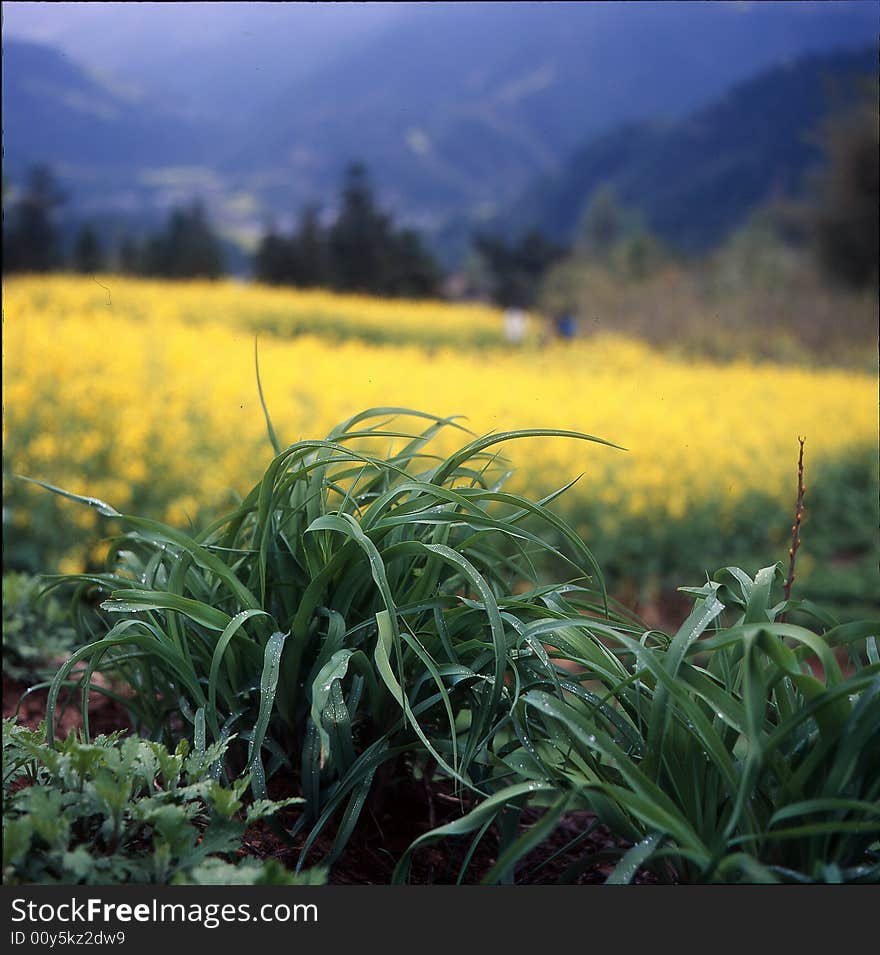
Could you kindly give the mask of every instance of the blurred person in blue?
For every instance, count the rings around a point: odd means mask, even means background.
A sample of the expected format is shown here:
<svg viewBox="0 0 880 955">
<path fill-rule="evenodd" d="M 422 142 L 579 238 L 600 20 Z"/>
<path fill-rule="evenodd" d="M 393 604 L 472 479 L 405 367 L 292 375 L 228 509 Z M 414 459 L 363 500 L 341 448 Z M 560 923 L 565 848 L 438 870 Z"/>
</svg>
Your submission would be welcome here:
<svg viewBox="0 0 880 955">
<path fill-rule="evenodd" d="M 566 341 L 574 339 L 577 331 L 576 322 L 571 310 L 567 310 L 556 315 L 554 321 L 555 331 L 558 338 Z"/>
</svg>

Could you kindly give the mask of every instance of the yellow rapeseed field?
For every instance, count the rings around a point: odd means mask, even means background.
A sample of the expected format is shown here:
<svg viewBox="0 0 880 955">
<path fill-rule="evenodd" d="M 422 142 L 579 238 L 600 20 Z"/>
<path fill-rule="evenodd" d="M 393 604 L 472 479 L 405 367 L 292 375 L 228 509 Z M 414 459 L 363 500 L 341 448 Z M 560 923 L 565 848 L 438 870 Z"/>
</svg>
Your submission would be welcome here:
<svg viewBox="0 0 880 955">
<path fill-rule="evenodd" d="M 18 278 L 4 285 L 5 310 L 8 314 L 37 311 L 49 323 L 60 317 L 109 311 L 136 321 L 158 320 L 165 324 L 222 324 L 228 327 L 286 337 L 310 333 L 337 338 L 353 337 L 374 342 L 403 341 L 430 346 L 448 341 L 470 346 L 503 342 L 503 332 L 498 310 L 481 304 L 450 306 L 436 301 L 385 300 L 361 295 L 343 295 L 321 290 L 298 290 L 246 284 L 232 280 L 176 282 L 136 279 L 115 275 L 94 277 L 54 276 L 49 281 L 39 276 Z"/>
<path fill-rule="evenodd" d="M 506 452 L 518 469 L 510 487 L 541 495 L 582 474 L 583 478 L 567 493 L 567 513 L 576 516 L 579 502 L 602 505 L 610 528 L 616 516 L 640 516 L 651 521 L 682 517 L 692 505 L 715 501 L 722 526 L 744 495 L 753 489 L 790 503 L 798 434 L 807 436 L 811 467 L 877 441 L 876 379 L 855 372 L 673 360 L 637 342 L 609 336 L 543 348 L 463 348 L 476 325 L 491 335 L 499 332 L 500 315 L 487 308 L 405 303 L 207 283 L 171 284 L 101 277 L 110 294 L 90 278 L 53 277 L 10 280 L 4 287 L 4 430 L 6 471 L 27 474 L 180 525 L 204 507 L 215 508 L 257 480 L 271 456 L 254 376 L 253 338 L 263 312 L 335 316 L 334 338 L 260 336 L 260 366 L 265 396 L 281 441 L 324 436 L 336 423 L 369 406 L 405 406 L 444 415 L 461 414 L 475 433 L 537 426 L 584 431 L 624 445 L 627 452 L 559 438 L 511 443 Z M 339 338 L 337 326 L 380 328 L 390 342 L 401 329 L 402 343 L 376 344 L 355 337 Z M 82 528 L 93 524 L 92 512 L 64 502 Z M 11 518 L 19 533 L 27 529 L 28 510 L 21 505 Z M 86 552 L 74 551 L 62 569 L 79 567 Z M 46 493 L 30 487 L 15 499 L 33 501 Z M 447 341 L 430 349 L 416 343 L 425 327 L 425 342 Z M 438 450 L 452 450 L 452 434 Z"/>
</svg>

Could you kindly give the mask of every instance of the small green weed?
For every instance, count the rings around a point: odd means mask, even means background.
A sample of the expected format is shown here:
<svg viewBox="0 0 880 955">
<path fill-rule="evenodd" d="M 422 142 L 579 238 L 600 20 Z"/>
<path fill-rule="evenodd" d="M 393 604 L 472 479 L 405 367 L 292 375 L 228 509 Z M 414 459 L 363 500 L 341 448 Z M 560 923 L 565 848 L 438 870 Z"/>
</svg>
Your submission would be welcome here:
<svg viewBox="0 0 880 955">
<path fill-rule="evenodd" d="M 226 789 L 211 773 L 225 753 L 226 743 L 191 751 L 183 740 L 172 753 L 159 743 L 122 735 L 100 736 L 88 743 L 71 734 L 65 741 L 49 745 L 45 741 L 45 725 L 33 731 L 6 719 L 3 723 L 3 883 L 48 883 L 103 884 L 127 883 L 186 884 L 309 884 L 324 879 L 320 871 L 294 876 L 274 860 L 264 864 L 254 860 L 231 863 L 246 829 L 252 823 L 300 800 L 264 801 L 244 807 L 241 798 L 248 782 L 245 777 Z"/>
<path fill-rule="evenodd" d="M 71 653 L 76 643 L 76 632 L 69 612 L 56 597 L 44 594 L 45 585 L 39 578 L 22 573 L 12 572 L 3 576 L 2 587 L 3 615 L 3 673 L 13 680 L 21 682 L 35 682 L 53 676 L 59 663 Z"/>
</svg>

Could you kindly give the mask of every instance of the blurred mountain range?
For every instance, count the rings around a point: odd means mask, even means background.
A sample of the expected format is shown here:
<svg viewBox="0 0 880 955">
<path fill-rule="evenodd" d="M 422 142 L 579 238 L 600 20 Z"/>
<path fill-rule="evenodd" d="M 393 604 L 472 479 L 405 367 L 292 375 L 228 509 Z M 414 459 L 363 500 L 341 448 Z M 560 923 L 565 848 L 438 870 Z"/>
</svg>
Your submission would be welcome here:
<svg viewBox="0 0 880 955">
<path fill-rule="evenodd" d="M 402 221 L 422 229 L 453 259 L 474 227 L 493 225 L 513 230 L 539 224 L 560 236 L 569 231 L 590 189 L 606 178 L 662 232 L 691 248 L 713 242 L 731 225 L 737 207 L 763 199 L 768 177 L 790 189 L 814 155 L 801 138 L 828 106 L 823 75 L 858 68 L 876 74 L 877 2 L 832 3 L 202 4 L 4 4 L 3 69 L 4 179 L 14 187 L 32 162 L 49 162 L 69 193 L 68 215 L 151 223 L 174 203 L 200 195 L 223 233 L 248 246 L 270 218 L 286 228 L 305 202 L 319 201 L 330 215 L 345 166 L 354 159 L 366 161 L 379 197 Z M 731 193 L 713 222 L 689 223 L 690 212 L 721 188 Z M 739 192 L 730 192 L 733 175 L 746 177 Z M 861 56 L 817 56 L 859 49 Z"/>
<path fill-rule="evenodd" d="M 538 180 L 491 225 L 501 232 L 516 234 L 537 227 L 553 240 L 572 240 L 587 200 L 599 186 L 611 186 L 620 205 L 638 211 L 644 226 L 683 252 L 701 252 L 723 240 L 757 205 L 798 196 L 809 186 L 808 175 L 822 164 L 821 127 L 824 118 L 844 112 L 868 93 L 866 78 L 876 75 L 878 52 L 870 48 L 860 51 L 808 56 L 765 72 L 737 86 L 708 106 L 677 122 L 628 124 L 593 140 L 572 155 L 558 172 Z"/>
</svg>

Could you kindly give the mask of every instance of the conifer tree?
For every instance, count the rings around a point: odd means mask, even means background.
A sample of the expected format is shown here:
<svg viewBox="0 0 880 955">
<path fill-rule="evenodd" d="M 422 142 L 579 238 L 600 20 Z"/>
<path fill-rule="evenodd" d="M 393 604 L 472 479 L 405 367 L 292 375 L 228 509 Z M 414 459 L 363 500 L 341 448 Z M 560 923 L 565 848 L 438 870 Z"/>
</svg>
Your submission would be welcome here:
<svg viewBox="0 0 880 955">
<path fill-rule="evenodd" d="M 73 253 L 73 267 L 75 271 L 88 274 L 101 271 L 104 267 L 104 260 L 103 251 L 97 233 L 92 225 L 88 224 L 81 228 L 75 243 Z"/>
<path fill-rule="evenodd" d="M 24 191 L 11 208 L 9 232 L 5 235 L 3 259 L 4 271 L 48 272 L 60 268 L 63 262 L 55 219 L 56 210 L 67 200 L 47 165 L 39 165 L 31 168 Z"/>
</svg>

